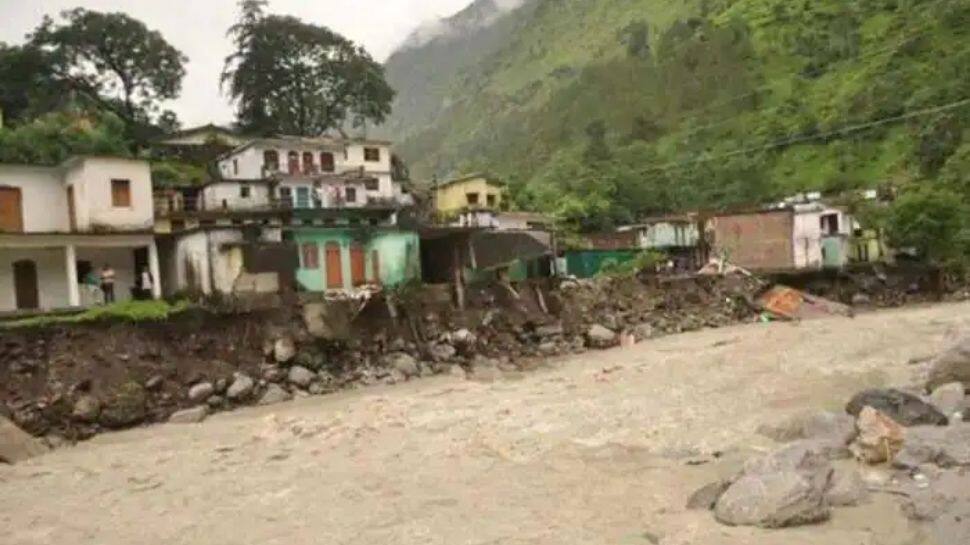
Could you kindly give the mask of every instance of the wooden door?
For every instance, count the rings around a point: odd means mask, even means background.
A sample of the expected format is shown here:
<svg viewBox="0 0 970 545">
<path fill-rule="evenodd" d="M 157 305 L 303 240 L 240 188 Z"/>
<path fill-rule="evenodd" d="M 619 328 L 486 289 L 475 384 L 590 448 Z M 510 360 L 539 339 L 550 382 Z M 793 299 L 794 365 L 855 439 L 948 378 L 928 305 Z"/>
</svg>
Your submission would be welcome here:
<svg viewBox="0 0 970 545">
<path fill-rule="evenodd" d="M 13 263 L 16 305 L 18 309 L 35 309 L 39 308 L 39 299 L 38 282 L 36 264 L 30 260 L 22 260 Z"/>
<path fill-rule="evenodd" d="M 377 250 L 372 250 L 371 254 L 372 268 L 372 283 L 376 285 L 381 285 L 380 263 L 380 259 L 379 254 Z"/>
<path fill-rule="evenodd" d="M 354 286 L 359 286 L 366 283 L 365 268 L 365 252 L 362 246 L 358 244 L 353 244 L 350 249 L 352 284 Z"/>
<path fill-rule="evenodd" d="M 70 231 L 73 232 L 77 230 L 76 216 L 76 212 L 74 194 L 74 187 L 70 185 L 67 189 L 67 199 Z"/>
<path fill-rule="evenodd" d="M 326 283 L 328 289 L 343 289 L 341 252 L 339 243 L 330 242 L 325 245 L 326 269 Z"/>
<path fill-rule="evenodd" d="M 20 189 L 11 187 L 0 187 L 0 232 L 23 232 L 22 198 Z"/>
</svg>

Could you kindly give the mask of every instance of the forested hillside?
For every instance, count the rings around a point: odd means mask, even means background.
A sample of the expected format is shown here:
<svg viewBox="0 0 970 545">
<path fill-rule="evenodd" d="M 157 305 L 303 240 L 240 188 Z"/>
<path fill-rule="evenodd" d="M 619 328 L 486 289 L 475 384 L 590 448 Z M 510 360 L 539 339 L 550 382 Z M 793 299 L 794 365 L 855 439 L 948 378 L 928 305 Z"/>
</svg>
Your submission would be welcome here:
<svg viewBox="0 0 970 545">
<path fill-rule="evenodd" d="M 511 180 L 519 205 L 554 212 L 579 227 L 592 229 L 650 214 L 688 208 L 726 206 L 782 196 L 802 189 L 837 190 L 886 184 L 937 183 L 966 195 L 970 159 L 970 0 L 528 0 L 520 7 L 470 31 L 446 33 L 421 45 L 407 47 L 388 61 L 389 82 L 400 91 L 391 131 L 403 139 L 399 148 L 418 177 L 443 176 L 473 169 L 485 169 Z M 470 9 L 495 1 L 479 0 Z"/>
</svg>

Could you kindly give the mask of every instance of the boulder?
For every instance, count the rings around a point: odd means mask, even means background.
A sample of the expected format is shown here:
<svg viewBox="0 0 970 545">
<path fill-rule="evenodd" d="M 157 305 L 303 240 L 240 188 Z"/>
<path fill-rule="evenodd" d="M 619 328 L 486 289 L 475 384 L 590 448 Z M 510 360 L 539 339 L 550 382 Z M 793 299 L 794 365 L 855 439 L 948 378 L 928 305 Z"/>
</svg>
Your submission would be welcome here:
<svg viewBox="0 0 970 545">
<path fill-rule="evenodd" d="M 871 304 L 871 299 L 868 295 L 864 293 L 858 292 L 853 295 L 851 299 L 851 304 L 854 306 L 862 306 Z"/>
<path fill-rule="evenodd" d="M 536 328 L 535 332 L 538 337 L 543 339 L 551 337 L 561 336 L 565 333 L 562 324 L 553 324 L 540 326 Z"/>
<path fill-rule="evenodd" d="M 296 347 L 292 338 L 288 337 L 281 337 L 274 342 L 273 349 L 273 354 L 275 361 L 282 364 L 290 362 L 296 355 Z"/>
<path fill-rule="evenodd" d="M 301 388 L 306 389 L 313 383 L 316 378 L 316 374 L 308 369 L 301 366 L 292 366 L 289 371 L 287 378 L 290 383 Z"/>
<path fill-rule="evenodd" d="M 640 323 L 634 327 L 632 331 L 634 338 L 637 342 L 641 342 L 648 339 L 652 338 L 656 335 L 654 328 L 651 324 L 647 323 Z"/>
<path fill-rule="evenodd" d="M 686 504 L 686 508 L 690 510 L 709 510 L 713 509 L 721 495 L 729 488 L 732 483 L 728 480 L 720 480 L 708 484 L 695 491 L 689 498 Z"/>
<path fill-rule="evenodd" d="M 286 374 L 282 368 L 274 364 L 262 364 L 260 367 L 260 377 L 268 382 L 280 382 L 285 378 Z"/>
<path fill-rule="evenodd" d="M 123 385 L 106 400 L 99 416 L 99 423 L 108 428 L 121 428 L 133 425 L 143 421 L 147 413 L 147 393 L 139 383 L 129 382 Z"/>
<path fill-rule="evenodd" d="M 597 324 L 590 327 L 587 331 L 586 335 L 589 342 L 590 346 L 597 348 L 608 348 L 614 346 L 617 340 L 617 337 L 615 332 L 601 325 Z"/>
<path fill-rule="evenodd" d="M 828 519 L 830 512 L 824 497 L 827 481 L 813 474 L 791 469 L 765 473 L 745 474 L 732 484 L 717 500 L 714 510 L 717 521 L 729 525 L 742 525 L 775 528 L 819 522 Z"/>
<path fill-rule="evenodd" d="M 170 416 L 168 421 L 171 423 L 180 424 L 188 424 L 201 422 L 206 418 L 209 413 L 209 407 L 206 405 L 200 405 L 195 407 L 178 411 L 174 413 Z"/>
<path fill-rule="evenodd" d="M 97 421 L 101 411 L 101 401 L 92 395 L 82 395 L 74 404 L 72 414 L 73 419 L 85 423 L 92 423 Z"/>
<path fill-rule="evenodd" d="M 293 396 L 277 384 L 270 384 L 257 403 L 260 405 L 268 405 L 280 403 L 292 400 Z"/>
<path fill-rule="evenodd" d="M 905 429 L 891 418 L 870 406 L 864 406 L 861 411 L 856 423 L 859 434 L 850 447 L 853 454 L 859 459 L 868 463 L 873 464 L 889 461 L 899 452 L 903 445 L 905 434 Z"/>
<path fill-rule="evenodd" d="M 758 428 L 758 433 L 779 442 L 788 442 L 801 439 L 818 438 L 830 438 L 832 443 L 841 442 L 845 447 L 853 440 L 856 434 L 855 420 L 851 415 L 826 411 L 807 411 L 792 415 L 777 422 L 763 425 Z"/>
<path fill-rule="evenodd" d="M 195 403 L 203 402 L 216 392 L 213 384 L 209 382 L 200 382 L 193 385 L 189 388 L 187 396 L 189 400 Z"/>
<path fill-rule="evenodd" d="M 930 363 L 930 370 L 927 383 L 927 389 L 932 391 L 940 386 L 953 382 L 960 382 L 966 387 L 970 387 L 970 336 L 965 336 L 936 357 Z"/>
<path fill-rule="evenodd" d="M 930 397 L 931 403 L 943 414 L 951 419 L 958 413 L 962 416 L 965 404 L 965 389 L 963 383 L 959 382 L 954 382 L 942 385 L 934 389 Z"/>
<path fill-rule="evenodd" d="M 457 350 L 449 344 L 443 343 L 437 343 L 429 345 L 428 352 L 433 360 L 437 362 L 447 362 L 456 356 Z"/>
<path fill-rule="evenodd" d="M 869 406 L 904 426 L 929 425 L 944 425 L 948 424 L 948 418 L 935 407 L 916 396 L 899 390 L 891 389 L 871 389 L 860 392 L 853 397 L 846 406 L 846 412 L 854 416 L 858 417 L 864 407 Z"/>
<path fill-rule="evenodd" d="M 945 428 L 933 426 L 914 427 L 907 430 L 904 446 L 893 459 L 893 466 L 903 469 L 915 469 L 924 464 L 934 464 L 944 468 L 955 467 L 970 467 L 970 423 L 959 423 Z"/>
<path fill-rule="evenodd" d="M 836 468 L 833 473 L 829 487 L 825 494 L 826 499 L 828 504 L 832 506 L 852 506 L 857 505 L 865 500 L 868 496 L 868 491 L 867 486 L 859 471 L 853 468 Z"/>
<path fill-rule="evenodd" d="M 398 352 L 389 354 L 385 357 L 385 364 L 392 369 L 397 371 L 407 378 L 418 376 L 420 373 L 420 369 L 417 360 L 408 354 L 403 352 Z"/>
<path fill-rule="evenodd" d="M 474 345 L 477 341 L 477 337 L 474 333 L 467 329 L 463 328 L 450 333 L 449 337 L 451 342 L 456 345 L 463 346 L 469 346 Z"/>
<path fill-rule="evenodd" d="M 39 439 L 32 436 L 22 430 L 5 417 L 0 416 L 0 463 L 13 464 L 44 453 L 50 449 Z"/>
<path fill-rule="evenodd" d="M 232 383 L 228 388 L 226 392 L 226 397 L 233 401 L 240 401 L 249 397 L 252 393 L 255 386 L 255 381 L 250 377 L 243 373 L 235 373 Z"/>
</svg>

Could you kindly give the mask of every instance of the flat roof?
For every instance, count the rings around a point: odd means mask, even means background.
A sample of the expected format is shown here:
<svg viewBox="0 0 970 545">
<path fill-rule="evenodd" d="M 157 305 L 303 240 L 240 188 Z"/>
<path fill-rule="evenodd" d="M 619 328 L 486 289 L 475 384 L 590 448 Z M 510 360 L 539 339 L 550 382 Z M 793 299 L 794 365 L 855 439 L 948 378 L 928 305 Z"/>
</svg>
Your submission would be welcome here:
<svg viewBox="0 0 970 545">
<path fill-rule="evenodd" d="M 437 183 L 433 187 L 436 189 L 445 187 L 459 183 L 474 180 L 481 179 L 485 180 L 487 184 L 499 187 L 506 187 L 506 183 L 491 175 L 482 173 L 473 173 L 455 178 L 442 182 Z"/>
</svg>

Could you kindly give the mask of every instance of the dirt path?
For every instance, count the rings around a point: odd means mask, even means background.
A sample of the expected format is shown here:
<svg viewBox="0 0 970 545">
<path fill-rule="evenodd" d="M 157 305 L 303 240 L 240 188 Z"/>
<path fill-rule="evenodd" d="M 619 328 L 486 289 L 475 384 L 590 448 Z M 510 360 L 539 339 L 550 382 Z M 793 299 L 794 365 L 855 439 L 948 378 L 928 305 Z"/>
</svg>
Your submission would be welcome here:
<svg viewBox="0 0 970 545">
<path fill-rule="evenodd" d="M 685 498 L 697 487 L 734 469 L 752 450 L 771 446 L 753 432 L 759 424 L 800 408 L 836 408 L 859 387 L 910 382 L 914 368 L 906 361 L 935 354 L 953 332 L 970 327 L 970 304 L 955 304 L 793 324 L 759 324 L 668 337 L 629 349 L 597 353 L 551 362 L 547 369 L 489 384 L 442 378 L 225 414 L 195 426 L 164 426 L 111 435 L 13 467 L 0 467 L 0 526 L 4 545 L 49 544 L 416 544 L 772 544 L 881 545 L 925 542 L 897 511 L 893 498 L 877 497 L 865 506 L 837 511 L 833 520 L 821 526 L 771 532 L 719 526 L 709 514 L 684 511 Z"/>
</svg>

